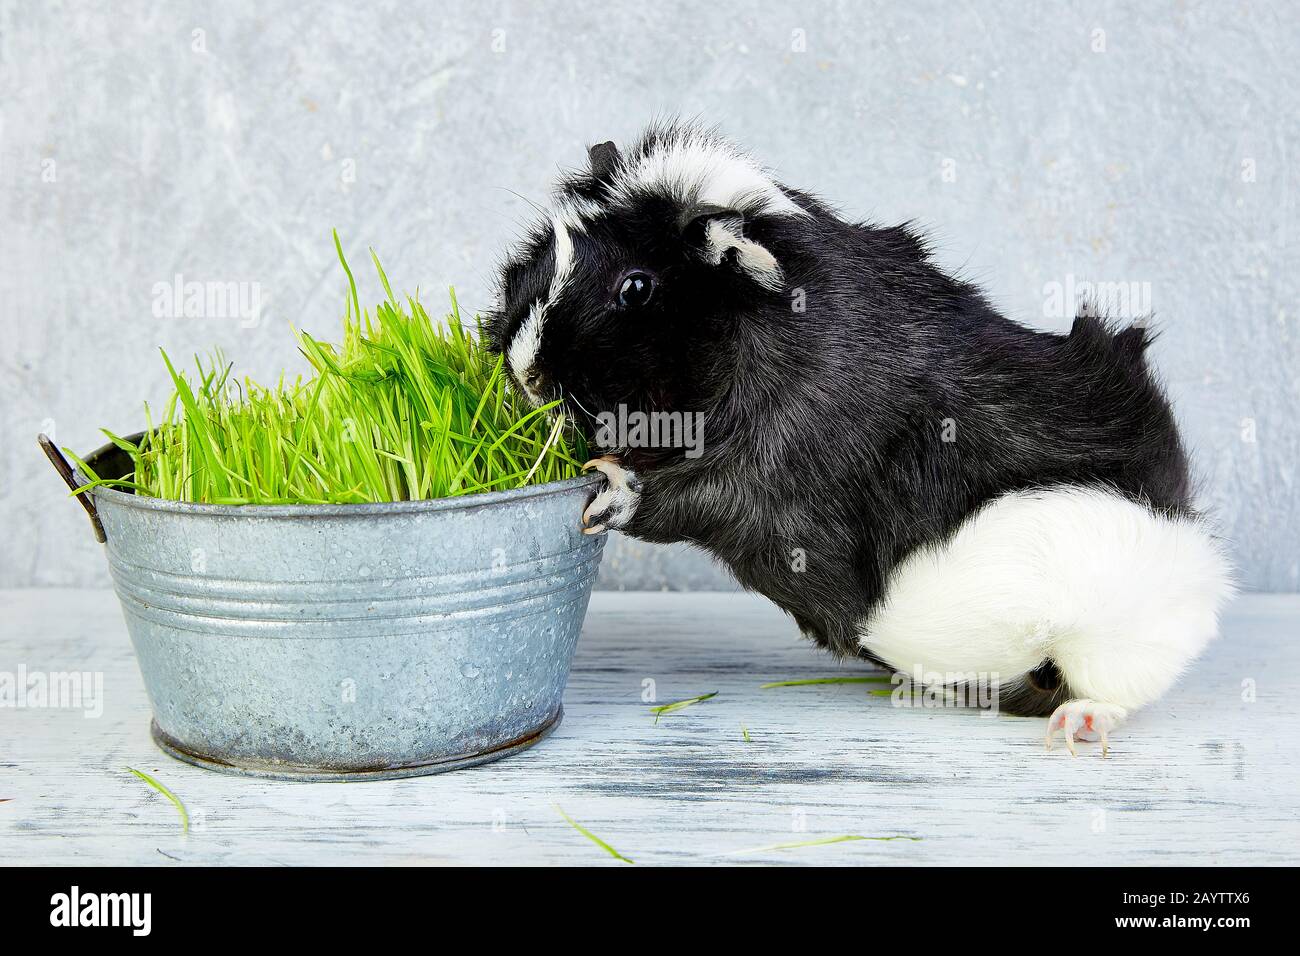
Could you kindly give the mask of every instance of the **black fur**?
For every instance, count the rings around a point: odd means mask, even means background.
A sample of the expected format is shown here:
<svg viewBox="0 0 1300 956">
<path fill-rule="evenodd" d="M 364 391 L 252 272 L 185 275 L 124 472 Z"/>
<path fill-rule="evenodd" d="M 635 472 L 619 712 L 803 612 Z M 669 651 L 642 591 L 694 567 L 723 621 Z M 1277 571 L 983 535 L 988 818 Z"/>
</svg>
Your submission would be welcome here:
<svg viewBox="0 0 1300 956">
<path fill-rule="evenodd" d="M 1000 315 L 975 288 L 932 265 L 923 241 L 906 226 L 882 228 L 849 222 L 807 193 L 785 190 L 810 216 L 745 216 L 744 235 L 768 248 L 785 271 L 780 291 L 767 291 L 733 262 L 711 265 L 699 253 L 703 237 L 693 225 L 683 230 L 680 205 L 651 192 L 594 217 L 574 237 L 577 265 L 565 292 L 548 313 L 540 358 L 553 394 L 564 394 L 574 410 L 593 414 L 626 403 L 631 409 L 704 412 L 704 455 L 690 460 L 678 449 L 624 449 L 619 456 L 645 483 L 639 506 L 625 532 L 652 542 L 693 541 L 725 562 L 743 585 L 769 597 L 793 616 L 806 634 L 838 654 L 861 654 L 859 624 L 881 598 L 893 567 L 917 548 L 942 542 L 981 506 L 1010 491 L 1055 484 L 1100 484 L 1170 513 L 1189 509 L 1189 472 L 1170 408 L 1143 360 L 1150 336 L 1139 326 L 1116 332 L 1095 314 L 1080 314 L 1068 336 L 1030 330 Z M 533 301 L 545 298 L 554 268 L 554 237 L 542 227 L 503 272 L 500 309 L 488 324 L 495 345 L 504 349 Z M 1003 706 L 1016 713 L 1045 713 L 1069 694 L 1049 663 L 1004 690 Z M 597 172 L 579 173 L 561 184 L 560 199 L 607 200 L 610 171 L 681 128 L 658 129 L 617 161 L 602 145 Z M 631 268 L 646 269 L 660 280 L 652 302 L 633 316 L 620 311 L 614 297 L 619 279 Z M 800 554 L 806 569 L 791 570 Z"/>
</svg>

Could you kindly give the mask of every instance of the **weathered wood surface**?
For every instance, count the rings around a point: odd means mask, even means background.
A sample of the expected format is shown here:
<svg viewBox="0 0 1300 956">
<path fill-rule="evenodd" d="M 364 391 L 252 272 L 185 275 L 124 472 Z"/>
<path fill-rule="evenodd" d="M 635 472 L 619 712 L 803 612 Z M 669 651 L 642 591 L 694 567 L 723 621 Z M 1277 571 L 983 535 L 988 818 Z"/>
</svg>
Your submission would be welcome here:
<svg viewBox="0 0 1300 956">
<path fill-rule="evenodd" d="M 566 721 L 549 740 L 521 755 L 469 771 L 386 783 L 294 784 L 230 777 L 193 768 L 162 755 L 148 737 L 148 706 L 115 598 L 109 591 L 34 590 L 0 592 L 0 669 L 103 671 L 105 710 L 97 720 L 59 709 L 0 709 L 0 850 L 0 861 L 46 864 L 584 864 L 622 866 L 563 822 L 557 805 L 638 864 L 757 863 L 842 864 L 852 863 L 1276 864 L 1300 862 L 1300 595 L 1242 598 L 1228 614 L 1224 636 L 1167 699 L 1139 714 L 1116 735 L 1109 760 L 1085 744 L 1078 759 L 1042 749 L 1043 720 L 983 717 L 972 711 L 900 709 L 856 684 L 760 690 L 764 681 L 862 673 L 859 664 L 841 665 L 797 639 L 794 625 L 763 600 L 744 594 L 596 593 L 566 696 Z M 187 803 L 194 827 L 182 836 L 174 808 L 122 768 L 129 765 L 152 773 Z M 921 837 L 919 841 L 861 842 L 747 853 L 734 851 L 840 835 Z M 717 698 L 654 721 L 641 697 L 649 679 L 660 703 L 714 691 Z M 1254 681 L 1257 700 L 1242 699 L 1246 681 Z"/>
</svg>

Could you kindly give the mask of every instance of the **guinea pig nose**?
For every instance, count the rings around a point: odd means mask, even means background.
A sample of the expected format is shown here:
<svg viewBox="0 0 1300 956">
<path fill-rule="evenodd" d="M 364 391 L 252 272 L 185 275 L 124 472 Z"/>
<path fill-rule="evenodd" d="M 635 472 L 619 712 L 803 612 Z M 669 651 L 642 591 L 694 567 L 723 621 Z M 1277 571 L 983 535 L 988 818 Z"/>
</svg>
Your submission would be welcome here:
<svg viewBox="0 0 1300 956">
<path fill-rule="evenodd" d="M 535 369 L 528 369 L 523 377 L 525 388 L 533 392 L 541 392 L 545 384 L 545 376 L 542 371 Z"/>
</svg>

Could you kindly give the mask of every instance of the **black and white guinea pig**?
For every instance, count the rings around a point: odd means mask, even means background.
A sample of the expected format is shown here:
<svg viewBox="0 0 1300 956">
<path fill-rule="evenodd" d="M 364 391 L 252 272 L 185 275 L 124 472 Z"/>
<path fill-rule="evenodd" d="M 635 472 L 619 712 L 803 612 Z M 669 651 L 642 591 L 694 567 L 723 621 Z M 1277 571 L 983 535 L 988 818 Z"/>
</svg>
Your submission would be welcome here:
<svg viewBox="0 0 1300 956">
<path fill-rule="evenodd" d="M 1028 329 L 998 314 L 977 289 L 932 265 L 923 241 L 905 227 L 882 228 L 846 221 L 817 197 L 778 182 L 736 146 L 693 124 L 653 127 L 625 152 L 606 142 L 590 149 L 588 167 L 559 181 L 551 212 L 504 265 L 487 333 L 520 386 L 535 403 L 562 398 L 578 418 L 682 413 L 702 422 L 702 442 L 693 451 L 628 442 L 594 464 L 609 480 L 582 518 L 588 532 L 616 529 L 651 542 L 693 541 L 727 564 L 740 582 L 787 610 L 807 636 L 838 654 L 859 655 L 925 682 L 957 686 L 989 674 L 1003 712 L 1050 716 L 1047 741 L 1060 729 L 1067 740 L 1101 738 L 1131 711 L 1158 698 L 1216 634 L 1218 612 L 1233 590 L 1223 550 L 1192 507 L 1190 471 L 1171 410 L 1144 359 L 1149 335 L 1140 325 L 1117 331 L 1086 308 L 1066 336 Z"/>
</svg>

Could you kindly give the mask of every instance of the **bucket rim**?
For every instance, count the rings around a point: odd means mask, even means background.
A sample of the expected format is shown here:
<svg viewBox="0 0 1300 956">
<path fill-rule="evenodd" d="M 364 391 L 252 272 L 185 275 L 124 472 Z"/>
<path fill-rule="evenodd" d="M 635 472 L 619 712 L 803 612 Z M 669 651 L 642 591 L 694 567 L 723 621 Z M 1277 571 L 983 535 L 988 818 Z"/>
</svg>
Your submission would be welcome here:
<svg viewBox="0 0 1300 956">
<path fill-rule="evenodd" d="M 475 493 L 453 497 L 386 502 L 309 504 L 249 504 L 237 505 L 188 502 L 138 495 L 105 486 L 90 489 L 85 493 L 106 504 L 146 511 L 195 516 L 229 517 L 288 518 L 400 515 L 466 510 L 542 497 L 549 497 L 594 486 L 604 480 L 604 476 L 597 472 L 567 479 L 505 490 Z M 86 455 L 84 460 L 92 466 L 99 455 L 116 448 L 108 444 Z M 78 479 L 84 484 L 91 480 L 74 466 Z"/>
</svg>

